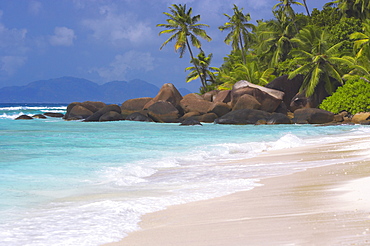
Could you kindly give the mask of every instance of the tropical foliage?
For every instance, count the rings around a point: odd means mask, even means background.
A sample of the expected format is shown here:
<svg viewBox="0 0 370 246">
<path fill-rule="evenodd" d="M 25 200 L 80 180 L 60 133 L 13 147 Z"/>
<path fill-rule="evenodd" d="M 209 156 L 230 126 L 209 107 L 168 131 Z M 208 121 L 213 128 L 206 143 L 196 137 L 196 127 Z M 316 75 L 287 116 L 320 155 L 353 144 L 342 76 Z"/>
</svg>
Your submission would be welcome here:
<svg viewBox="0 0 370 246">
<path fill-rule="evenodd" d="M 233 9 L 234 13 L 233 17 L 227 14 L 223 14 L 229 19 L 224 25 L 219 27 L 220 31 L 230 30 L 225 39 L 225 43 L 228 44 L 232 43 L 233 51 L 240 50 L 243 58 L 243 62 L 246 63 L 245 56 L 246 51 L 249 47 L 253 39 L 253 37 L 247 29 L 254 30 L 255 28 L 254 24 L 248 23 L 251 19 L 249 14 L 243 14 L 243 9 L 239 9 L 235 4 Z"/>
<path fill-rule="evenodd" d="M 179 5 L 173 4 L 171 8 L 169 6 L 170 12 L 163 12 L 168 17 L 166 24 L 158 24 L 157 27 L 163 27 L 167 29 L 160 32 L 159 35 L 164 34 L 171 34 L 171 36 L 162 44 L 161 49 L 170 42 L 175 40 L 175 51 L 180 53 L 180 59 L 184 54 L 187 48 L 191 57 L 191 61 L 194 61 L 194 58 L 190 43 L 195 47 L 199 49 L 201 48 L 201 43 L 197 36 L 198 36 L 208 41 L 211 41 L 211 37 L 209 37 L 203 27 L 209 27 L 205 24 L 201 24 L 197 23 L 200 19 L 200 15 L 192 16 L 192 8 L 187 9 L 186 5 Z M 201 81 L 204 88 L 206 87 L 206 82 L 204 81 L 202 76 L 200 76 Z M 195 63 L 194 65 L 198 73 L 201 72 L 198 66 Z"/>
<path fill-rule="evenodd" d="M 366 78 L 356 76 L 347 81 L 345 85 L 337 89 L 337 91 L 330 97 L 324 100 L 320 106 L 320 108 L 334 113 L 338 113 L 342 111 L 346 111 L 352 114 L 355 114 L 361 112 L 370 112 L 370 81 Z"/>
<path fill-rule="evenodd" d="M 208 41 L 212 40 L 203 29 L 209 25 L 199 23 L 200 15 L 192 16 L 192 8 L 186 9 L 186 5 L 172 5 L 169 13 L 163 13 L 168 17 L 167 23 L 157 25 L 166 29 L 159 34 L 172 34 L 163 44 L 161 48 L 171 41 L 175 41 L 175 50 L 179 52 L 181 58 L 185 51 L 189 51 L 192 65 L 185 70 L 190 72 L 185 81 L 201 80 L 202 85 L 201 92 L 217 89 L 218 90 L 230 89 L 238 80 L 245 80 L 263 86 L 277 77 L 283 75 L 288 75 L 291 79 L 300 74 L 305 78 L 301 89 L 308 96 L 315 96 L 319 84 L 324 84 L 327 92 L 335 98 L 339 97 L 335 90 L 339 92 L 347 90 L 339 96 L 353 95 L 348 90 L 356 90 L 362 86 L 368 86 L 367 82 L 357 78 L 370 75 L 370 0 L 342 0 L 324 1 L 322 10 L 315 9 L 310 12 L 306 0 L 279 0 L 272 8 L 274 17 L 270 20 L 257 20 L 254 25 L 249 14 L 234 4 L 229 13 L 224 13 L 225 21 L 218 29 L 226 34 L 224 39 L 225 45 L 231 45 L 231 52 L 225 55 L 223 64 L 219 68 L 211 67 L 212 54 L 206 56 L 198 38 L 202 38 Z M 362 95 L 355 98 L 365 107 L 354 106 L 348 109 L 354 112 L 359 108 L 368 110 L 368 103 Z M 194 58 L 192 48 L 199 48 L 199 55 Z M 342 105 L 336 98 L 334 104 Z M 301 13 L 294 12 L 300 8 Z M 333 107 L 322 106 L 333 110 Z"/>
<path fill-rule="evenodd" d="M 202 80 L 205 81 L 205 86 L 201 89 L 206 90 L 209 84 L 214 84 L 216 80 L 215 76 L 219 73 L 219 68 L 210 66 L 213 54 L 212 53 L 207 56 L 205 54 L 202 50 L 198 55 L 197 58 L 193 58 L 192 63 L 195 65 L 191 67 L 187 67 L 185 70 L 190 72 L 186 79 L 186 82 L 189 82 L 199 78 L 202 77 Z M 199 71 L 199 73 L 197 69 L 195 68 L 198 67 Z"/>
<path fill-rule="evenodd" d="M 290 79 L 300 74 L 304 75 L 303 87 L 307 96 L 311 96 L 315 91 L 316 86 L 318 85 L 320 81 L 324 81 L 327 92 L 331 94 L 334 90 L 333 80 L 330 78 L 333 78 L 335 82 L 343 83 L 342 77 L 343 73 L 341 69 L 343 65 L 352 65 L 349 61 L 340 57 L 338 50 L 342 43 L 340 43 L 330 46 L 328 39 L 329 37 L 326 32 L 322 31 L 319 27 L 313 26 L 308 26 L 300 31 L 300 33 L 291 41 L 297 44 L 297 48 L 289 52 L 300 66 L 289 74 Z"/>
</svg>

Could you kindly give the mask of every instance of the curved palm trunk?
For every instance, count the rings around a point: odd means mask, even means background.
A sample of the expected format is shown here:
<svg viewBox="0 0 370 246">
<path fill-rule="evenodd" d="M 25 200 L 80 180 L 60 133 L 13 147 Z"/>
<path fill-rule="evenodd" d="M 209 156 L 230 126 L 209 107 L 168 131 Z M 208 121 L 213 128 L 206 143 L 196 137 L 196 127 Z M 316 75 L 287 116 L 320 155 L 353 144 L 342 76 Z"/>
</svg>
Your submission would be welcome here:
<svg viewBox="0 0 370 246">
<path fill-rule="evenodd" d="M 306 0 L 303 0 L 304 5 L 307 13 L 309 17 L 311 16 L 307 5 Z"/>
<path fill-rule="evenodd" d="M 198 74 L 201 81 L 202 86 L 204 89 L 205 91 L 206 89 L 206 85 L 204 80 L 201 74 L 201 72 L 199 68 L 196 63 L 193 62 L 193 64 L 196 69 Z M 194 58 L 189 42 L 187 38 L 186 39 L 186 44 L 188 48 L 191 58 L 192 62 L 194 59 Z"/>
</svg>

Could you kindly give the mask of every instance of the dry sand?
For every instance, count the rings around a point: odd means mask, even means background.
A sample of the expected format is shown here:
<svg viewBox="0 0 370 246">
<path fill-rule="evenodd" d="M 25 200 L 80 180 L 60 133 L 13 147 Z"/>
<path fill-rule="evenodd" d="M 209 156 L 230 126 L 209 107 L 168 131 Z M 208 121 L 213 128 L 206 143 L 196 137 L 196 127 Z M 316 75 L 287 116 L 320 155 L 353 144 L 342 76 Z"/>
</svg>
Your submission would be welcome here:
<svg viewBox="0 0 370 246">
<path fill-rule="evenodd" d="M 370 245 L 370 178 L 370 158 L 363 150 L 358 151 L 355 146 L 352 150 L 344 151 L 335 151 L 339 146 L 335 143 L 330 145 L 299 148 L 289 150 L 273 152 L 247 161 L 276 161 L 277 157 L 280 161 L 307 161 L 331 159 L 338 157 L 337 164 L 323 167 L 317 167 L 286 176 L 268 178 L 261 181 L 263 185 L 252 190 L 238 193 L 219 198 L 170 207 L 166 210 L 145 215 L 140 225 L 142 230 L 132 233 L 121 241 L 107 245 L 148 246 L 206 246 L 287 245 Z M 342 162 L 341 157 L 356 157 L 352 161 Z"/>
</svg>

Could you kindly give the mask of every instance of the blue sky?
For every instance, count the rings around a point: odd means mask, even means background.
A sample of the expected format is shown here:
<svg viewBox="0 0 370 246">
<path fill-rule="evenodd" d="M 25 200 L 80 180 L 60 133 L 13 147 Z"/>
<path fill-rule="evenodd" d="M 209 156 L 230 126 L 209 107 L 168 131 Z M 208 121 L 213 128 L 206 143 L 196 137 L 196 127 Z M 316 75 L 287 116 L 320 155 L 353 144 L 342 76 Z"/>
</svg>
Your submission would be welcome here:
<svg viewBox="0 0 370 246">
<path fill-rule="evenodd" d="M 202 41 L 203 48 L 206 53 L 213 53 L 213 66 L 219 66 L 222 62 L 225 55 L 229 53 L 231 48 L 222 42 L 226 34 L 217 29 L 227 20 L 223 13 L 232 14 L 233 3 L 244 9 L 244 13 L 250 13 L 253 21 L 260 19 L 272 19 L 271 9 L 279 1 L 275 0 L 236 0 L 232 1 L 224 0 L 114 0 L 0 0 L 0 88 L 15 85 L 24 85 L 36 80 L 50 79 L 65 76 L 71 76 L 88 79 L 100 84 L 115 80 L 124 80 L 141 79 L 159 86 L 165 83 L 174 83 L 178 88 L 184 87 L 192 91 L 198 91 L 200 84 L 198 80 L 185 84 L 186 73 L 184 69 L 189 65 L 190 56 L 186 53 L 182 59 L 174 52 L 173 43 L 169 44 L 160 51 L 159 47 L 169 36 L 157 34 L 163 29 L 156 27 L 156 24 L 165 23 L 163 12 L 167 12 L 170 5 L 174 3 L 183 4 L 193 8 L 193 14 L 201 14 L 201 22 L 210 25 L 206 30 L 213 40 L 209 43 Z M 321 9 L 324 4 L 330 1 L 320 0 L 307 0 L 310 9 L 315 8 Z M 304 12 L 304 7 L 298 7 L 296 12 Z"/>
</svg>

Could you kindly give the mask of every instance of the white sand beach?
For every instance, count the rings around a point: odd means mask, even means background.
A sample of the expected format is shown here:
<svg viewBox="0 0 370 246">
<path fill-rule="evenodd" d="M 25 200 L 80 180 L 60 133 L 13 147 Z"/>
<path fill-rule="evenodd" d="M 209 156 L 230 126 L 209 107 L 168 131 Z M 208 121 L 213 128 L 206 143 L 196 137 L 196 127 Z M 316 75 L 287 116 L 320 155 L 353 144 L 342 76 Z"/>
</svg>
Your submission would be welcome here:
<svg viewBox="0 0 370 246">
<path fill-rule="evenodd" d="M 163 211 L 145 215 L 140 225 L 142 229 L 129 235 L 120 242 L 107 245 L 152 246 L 211 246 L 279 245 L 370 245 L 370 156 L 369 149 L 357 148 L 355 143 L 370 141 L 366 138 L 362 138 L 350 143 L 330 144 L 273 151 L 252 159 L 244 160 L 248 162 L 270 162 L 278 160 L 285 162 L 301 161 L 310 162 L 317 160 L 331 160 L 330 165 L 322 167 L 317 167 L 285 176 L 268 178 L 260 181 L 264 185 L 251 190 L 209 200 L 173 206 Z"/>
</svg>

